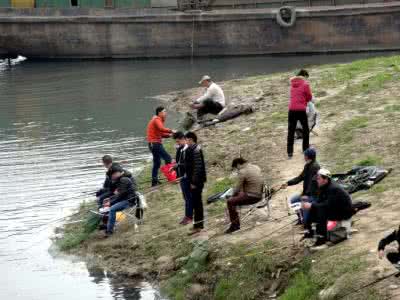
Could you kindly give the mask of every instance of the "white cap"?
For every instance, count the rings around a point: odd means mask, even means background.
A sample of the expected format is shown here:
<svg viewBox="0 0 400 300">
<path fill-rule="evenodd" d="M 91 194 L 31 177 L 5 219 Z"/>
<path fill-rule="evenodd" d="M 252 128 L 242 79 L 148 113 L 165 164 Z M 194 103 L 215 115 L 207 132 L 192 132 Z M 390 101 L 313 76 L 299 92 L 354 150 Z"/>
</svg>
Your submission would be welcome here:
<svg viewBox="0 0 400 300">
<path fill-rule="evenodd" d="M 318 171 L 318 175 L 325 176 L 323 177 L 331 178 L 331 176 L 332 176 L 330 171 L 326 169 L 323 168 Z"/>
<path fill-rule="evenodd" d="M 207 80 L 210 81 L 211 79 L 211 77 L 207 75 L 204 75 L 199 82 L 199 84 L 202 84 L 202 82 Z"/>
</svg>

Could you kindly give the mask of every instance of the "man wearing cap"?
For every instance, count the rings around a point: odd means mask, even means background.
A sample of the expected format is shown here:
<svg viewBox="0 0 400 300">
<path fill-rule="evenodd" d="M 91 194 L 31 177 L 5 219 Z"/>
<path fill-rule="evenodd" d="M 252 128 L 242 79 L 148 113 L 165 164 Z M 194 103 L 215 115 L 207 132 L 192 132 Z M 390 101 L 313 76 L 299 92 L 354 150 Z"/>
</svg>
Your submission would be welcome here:
<svg viewBox="0 0 400 300">
<path fill-rule="evenodd" d="M 323 245 L 327 240 L 327 221 L 338 221 L 347 220 L 351 218 L 353 214 L 351 197 L 341 186 L 332 180 L 330 171 L 326 169 L 320 169 L 318 172 L 317 179 L 319 191 L 318 201 L 312 203 L 306 202 L 302 202 L 302 209 L 309 211 L 310 215 L 308 219 L 309 224 L 313 223 L 317 223 L 316 229 L 317 239 L 315 246 Z M 313 237 L 313 233 L 311 229 L 308 235 L 307 233 L 304 237 Z"/>
<path fill-rule="evenodd" d="M 136 191 L 137 188 L 135 179 L 133 177 L 129 178 L 130 177 L 125 176 L 124 170 L 119 166 L 113 166 L 110 170 L 111 178 L 116 188 L 113 196 L 104 200 L 104 206 L 110 207 L 107 224 L 106 231 L 106 237 L 107 237 L 113 234 L 113 230 L 115 223 L 116 217 L 116 213 L 136 204 L 138 197 Z"/>
<path fill-rule="evenodd" d="M 172 159 L 171 157 L 164 148 L 161 139 L 171 137 L 174 131 L 165 127 L 164 124 L 167 114 L 165 107 L 160 106 L 156 108 L 155 115 L 148 124 L 147 129 L 147 139 L 149 147 L 153 157 L 152 180 L 152 186 L 156 186 L 160 183 L 158 179 L 158 171 L 161 165 L 161 160 L 162 158 L 165 162 L 167 164 L 171 163 Z"/>
<path fill-rule="evenodd" d="M 290 198 L 290 202 L 292 205 L 298 203 L 302 201 L 312 202 L 316 200 L 318 192 L 318 185 L 316 179 L 317 174 L 320 167 L 316 159 L 316 151 L 312 148 L 308 148 L 304 153 L 305 166 L 301 174 L 282 185 L 282 188 L 299 184 L 301 182 L 303 182 L 303 189 L 301 194 L 295 194 Z M 297 210 L 298 220 L 298 224 L 305 224 L 308 216 L 308 211 Z"/>
<path fill-rule="evenodd" d="M 222 112 L 226 105 L 225 98 L 223 91 L 220 86 L 213 82 L 211 80 L 210 76 L 206 75 L 202 77 L 199 83 L 202 86 L 206 88 L 205 94 L 197 99 L 191 106 L 192 108 L 197 110 L 197 117 L 199 121 L 202 117 L 207 114 L 212 114 L 216 115 Z"/>
</svg>

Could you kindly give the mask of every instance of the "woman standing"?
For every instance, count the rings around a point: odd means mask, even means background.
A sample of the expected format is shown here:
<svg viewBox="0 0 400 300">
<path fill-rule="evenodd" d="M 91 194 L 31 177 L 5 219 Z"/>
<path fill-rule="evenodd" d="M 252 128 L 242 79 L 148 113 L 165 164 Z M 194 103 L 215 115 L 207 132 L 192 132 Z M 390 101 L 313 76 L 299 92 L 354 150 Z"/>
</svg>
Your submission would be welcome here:
<svg viewBox="0 0 400 300">
<path fill-rule="evenodd" d="M 306 111 L 308 102 L 312 101 L 312 93 L 309 84 L 306 79 L 310 76 L 307 71 L 302 69 L 298 72 L 297 76 L 291 78 L 290 82 L 291 86 L 288 119 L 288 126 L 287 149 L 288 158 L 291 159 L 293 154 L 294 137 L 297 123 L 299 120 L 303 129 L 303 152 L 309 148 L 309 129 L 307 115 Z"/>
</svg>

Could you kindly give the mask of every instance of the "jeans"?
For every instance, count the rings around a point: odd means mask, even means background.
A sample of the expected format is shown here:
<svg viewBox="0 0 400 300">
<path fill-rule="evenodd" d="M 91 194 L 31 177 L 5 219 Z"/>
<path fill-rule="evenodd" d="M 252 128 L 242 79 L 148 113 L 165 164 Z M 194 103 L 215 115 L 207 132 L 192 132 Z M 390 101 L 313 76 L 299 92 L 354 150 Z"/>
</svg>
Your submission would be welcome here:
<svg viewBox="0 0 400 300">
<path fill-rule="evenodd" d="M 104 200 L 107 198 L 111 197 L 113 194 L 112 192 L 108 191 L 104 192 L 102 194 L 98 195 L 97 200 L 98 207 L 101 208 L 103 205 Z"/>
<path fill-rule="evenodd" d="M 234 196 L 227 200 L 227 204 L 230 218 L 231 224 L 236 226 L 240 226 L 240 222 L 238 212 L 237 214 L 236 208 L 237 206 L 254 204 L 260 201 L 261 199 L 262 198 L 249 196 L 248 194 L 241 192 L 238 195 Z"/>
<path fill-rule="evenodd" d="M 191 194 L 193 203 L 194 221 L 194 226 L 192 226 L 196 229 L 203 229 L 204 227 L 204 213 L 202 199 L 202 195 L 203 185 L 199 186 L 195 186 L 197 187 L 195 189 L 191 189 Z"/>
<path fill-rule="evenodd" d="M 111 206 L 110 209 L 108 218 L 107 229 L 107 233 L 112 234 L 116 219 L 116 214 L 119 210 L 120 211 L 124 210 L 130 206 L 130 204 L 128 200 L 123 200 Z"/>
<path fill-rule="evenodd" d="M 209 113 L 212 114 L 216 115 L 223 110 L 223 109 L 222 105 L 218 102 L 213 101 L 215 100 L 210 99 L 206 99 L 206 100 L 202 102 L 202 107 L 198 109 L 197 114 L 198 119 L 200 119 L 205 115 Z"/>
<path fill-rule="evenodd" d="M 301 220 L 303 224 L 307 224 L 309 219 L 309 210 L 306 210 L 300 209 L 300 213 L 298 215 Z M 290 202 L 292 204 L 301 202 L 301 199 L 302 195 L 300 194 L 296 194 L 292 196 L 291 195 Z M 309 195 L 307 202 L 313 203 L 315 200 L 315 198 L 310 196 Z"/>
<path fill-rule="evenodd" d="M 183 196 L 185 203 L 185 216 L 189 218 L 193 218 L 193 209 L 192 196 L 190 188 L 190 183 L 188 179 L 184 177 L 183 177 L 180 182 L 180 184 Z"/>
<path fill-rule="evenodd" d="M 287 152 L 289 156 L 292 156 L 293 154 L 294 139 L 297 123 L 299 120 L 303 129 L 303 151 L 307 150 L 309 147 L 309 131 L 308 120 L 307 116 L 306 111 L 292 111 L 290 110 L 288 114 L 288 125 L 287 148 Z"/>
<path fill-rule="evenodd" d="M 149 148 L 152 154 L 153 158 L 152 179 L 152 184 L 157 184 L 158 182 L 158 171 L 161 165 L 161 160 L 162 158 L 165 162 L 167 164 L 171 163 L 172 159 L 171 157 L 166 151 L 161 143 L 149 143 Z"/>
</svg>

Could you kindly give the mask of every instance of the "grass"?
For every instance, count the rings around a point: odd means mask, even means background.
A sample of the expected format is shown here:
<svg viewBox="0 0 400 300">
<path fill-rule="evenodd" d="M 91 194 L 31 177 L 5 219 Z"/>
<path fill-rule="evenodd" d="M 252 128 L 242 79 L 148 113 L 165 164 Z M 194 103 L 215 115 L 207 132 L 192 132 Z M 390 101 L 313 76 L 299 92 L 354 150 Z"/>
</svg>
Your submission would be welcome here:
<svg viewBox="0 0 400 300">
<path fill-rule="evenodd" d="M 363 269 L 365 263 L 361 260 L 362 253 L 352 254 L 341 248 L 332 247 L 312 257 L 312 261 L 310 257 L 306 257 L 300 266 L 299 271 L 295 273 L 290 282 L 289 286 L 278 300 L 313 300 L 319 299 L 319 292 L 324 289 L 333 285 L 338 285 L 338 292 L 337 296 L 347 291 L 353 285 L 357 278 L 356 273 Z"/>
<path fill-rule="evenodd" d="M 346 121 L 334 131 L 334 139 L 338 145 L 336 146 L 341 146 L 347 144 L 353 140 L 353 137 L 357 130 L 368 127 L 368 117 L 364 116 L 358 116 Z"/>
<path fill-rule="evenodd" d="M 95 203 L 89 203 L 85 202 L 80 205 L 78 213 L 74 215 L 74 218 L 70 221 L 78 220 L 82 219 L 82 222 L 72 223 L 70 225 L 66 225 L 64 229 L 64 233 L 62 238 L 56 241 L 56 245 L 59 249 L 63 251 L 67 251 L 77 247 L 84 241 L 88 239 L 91 234 L 96 230 L 98 225 L 100 221 L 100 217 L 88 211 L 95 208 Z"/>
<path fill-rule="evenodd" d="M 400 110 L 400 105 L 396 104 L 392 104 L 394 105 L 389 105 L 385 106 L 385 109 L 384 107 L 385 112 L 399 112 Z"/>
<path fill-rule="evenodd" d="M 256 256 L 244 257 L 239 261 L 239 266 L 233 266 L 238 271 L 234 272 L 228 272 L 217 281 L 213 295 L 213 299 L 219 300 L 230 299 L 234 300 L 245 299 L 257 299 L 262 293 L 264 286 L 261 282 L 263 281 L 267 281 L 275 267 L 271 257 L 265 254 L 257 255 Z"/>
<path fill-rule="evenodd" d="M 378 166 L 383 163 L 382 158 L 379 157 L 374 155 L 368 155 L 366 157 L 356 161 L 354 163 L 355 166 Z"/>
<path fill-rule="evenodd" d="M 234 187 L 234 185 L 235 181 L 232 179 L 228 177 L 226 177 L 219 180 L 217 180 L 213 181 L 212 185 L 208 187 L 208 193 L 207 191 L 208 196 L 210 196 L 224 191 L 230 188 Z"/>
</svg>

